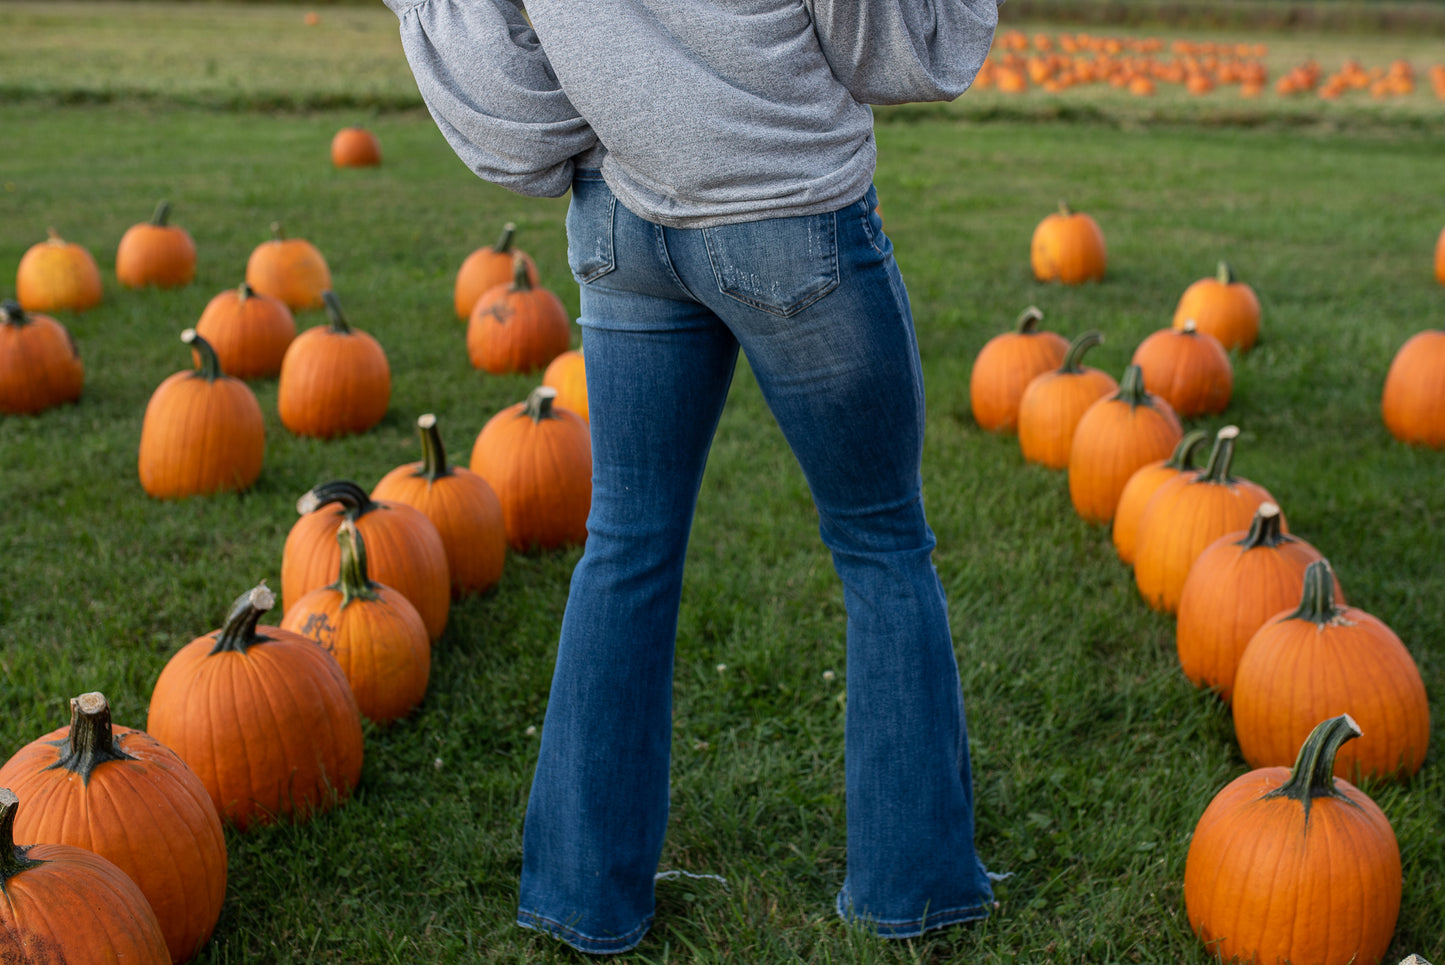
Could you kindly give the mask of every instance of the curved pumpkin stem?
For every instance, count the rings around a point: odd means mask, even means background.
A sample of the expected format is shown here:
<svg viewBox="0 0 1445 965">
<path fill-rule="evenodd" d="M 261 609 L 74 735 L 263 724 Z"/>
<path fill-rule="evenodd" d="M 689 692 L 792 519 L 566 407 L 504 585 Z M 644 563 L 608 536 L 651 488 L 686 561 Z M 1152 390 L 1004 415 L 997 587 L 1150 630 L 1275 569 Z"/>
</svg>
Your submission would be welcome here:
<svg viewBox="0 0 1445 965">
<path fill-rule="evenodd" d="M 92 692 L 70 699 L 71 719 L 69 735 L 54 767 L 62 768 L 79 775 L 83 783 L 88 783 L 95 768 L 108 761 L 133 760 L 132 756 L 125 753 L 114 741 L 111 709 L 103 693 Z"/>
<path fill-rule="evenodd" d="M 340 546 L 340 567 L 338 581 L 331 586 L 342 593 L 341 609 L 358 599 L 373 601 L 380 598 L 376 590 L 376 585 L 369 577 L 365 543 L 354 522 L 349 517 L 342 522 L 337 533 L 337 539 Z"/>
<path fill-rule="evenodd" d="M 1085 352 L 1103 342 L 1104 338 L 1101 332 L 1092 329 L 1080 335 L 1071 342 L 1058 371 L 1062 373 L 1077 374 L 1082 371 L 1081 360 Z"/>
<path fill-rule="evenodd" d="M 545 419 L 554 419 L 559 418 L 553 408 L 554 403 L 558 393 L 554 387 L 542 385 L 533 389 L 529 395 L 519 415 L 532 418 L 534 422 L 539 422 Z"/>
<path fill-rule="evenodd" d="M 316 486 L 303 495 L 297 502 L 297 510 L 299 514 L 305 515 L 333 502 L 340 503 L 347 518 L 354 520 L 368 512 L 379 508 L 379 504 L 372 500 L 369 494 L 356 483 L 349 480 L 337 480 Z"/>
<path fill-rule="evenodd" d="M 153 226 L 160 227 L 167 226 L 172 204 L 167 200 L 162 200 L 158 204 L 149 223 Z"/>
<path fill-rule="evenodd" d="M 1266 799 L 1283 797 L 1299 801 L 1303 807 L 1307 827 L 1312 801 L 1317 798 L 1335 798 L 1355 804 L 1336 784 L 1333 772 L 1336 756 L 1343 744 L 1361 735 L 1361 729 L 1347 713 L 1318 723 L 1305 740 L 1289 777 L 1284 784 L 1262 796 Z"/>
<path fill-rule="evenodd" d="M 1044 316 L 1042 311 L 1036 306 L 1030 305 L 1019 315 L 1016 324 L 1016 329 L 1019 334 L 1031 334 L 1035 333 Z"/>
<path fill-rule="evenodd" d="M 15 299 L 5 299 L 0 305 L 0 320 L 5 324 L 20 327 L 30 324 L 32 318 Z"/>
<path fill-rule="evenodd" d="M 1220 284 L 1227 285 L 1235 283 L 1237 279 L 1234 271 L 1231 265 L 1226 261 L 1221 259 L 1218 263 L 1216 279 Z"/>
<path fill-rule="evenodd" d="M 1141 366 L 1131 363 L 1124 372 L 1113 400 L 1127 402 L 1132 409 L 1141 406 L 1152 407 L 1152 403 L 1155 397 L 1146 390 Z"/>
<path fill-rule="evenodd" d="M 506 253 L 510 251 L 512 246 L 516 225 L 512 222 L 506 222 L 503 227 L 502 232 L 498 240 L 492 247 L 495 253 Z"/>
<path fill-rule="evenodd" d="M 223 626 L 213 637 L 217 642 L 210 655 L 226 652 L 244 653 L 250 645 L 271 639 L 258 633 L 256 628 L 261 616 L 275 606 L 275 595 L 263 582 L 239 596 L 235 601 Z"/>
<path fill-rule="evenodd" d="M 1234 451 L 1235 441 L 1239 434 L 1239 429 L 1232 425 L 1221 428 L 1216 435 L 1215 442 L 1206 467 L 1192 483 L 1228 484 L 1234 480 L 1230 473 Z"/>
<path fill-rule="evenodd" d="M 25 857 L 29 847 L 16 847 L 14 840 L 14 823 L 19 804 L 18 796 L 10 788 L 0 788 L 0 886 L 13 876 L 42 863 Z"/>
<path fill-rule="evenodd" d="M 339 300 L 333 291 L 329 289 L 322 292 L 322 298 L 330 322 L 329 329 L 335 333 L 348 335 L 352 333 L 352 327 L 342 311 Z"/>
<path fill-rule="evenodd" d="M 1298 542 L 1295 538 L 1283 532 L 1280 508 L 1274 502 L 1264 502 L 1257 510 L 1246 536 L 1235 544 L 1246 550 L 1258 548 L 1274 548 L 1284 544 Z"/>
<path fill-rule="evenodd" d="M 1320 559 L 1313 562 L 1307 567 L 1304 575 L 1301 602 L 1299 608 L 1284 619 L 1308 620 L 1320 627 L 1344 622 L 1344 610 L 1336 603 L 1333 571 L 1327 560 Z"/>
<path fill-rule="evenodd" d="M 422 442 L 423 458 L 421 467 L 414 475 L 425 479 L 431 484 L 454 473 L 447 461 L 445 451 L 437 425 L 437 418 L 434 414 L 428 413 L 418 417 L 417 423 Z"/>
<path fill-rule="evenodd" d="M 526 259 L 514 256 L 514 276 L 511 291 L 523 292 L 532 291 L 533 287 L 528 270 L 529 266 Z"/>
<path fill-rule="evenodd" d="M 238 301 L 243 304 L 249 299 L 256 296 L 256 292 L 249 282 L 243 281 L 237 288 Z"/>
<path fill-rule="evenodd" d="M 1073 213 L 1071 208 L 1065 199 L 1060 199 L 1058 203 L 1058 214 L 1064 218 L 1072 217 Z"/>
<path fill-rule="evenodd" d="M 269 227 L 272 234 L 273 240 L 278 242 L 282 241 L 286 238 L 282 222 L 278 221 L 272 221 Z"/>
<path fill-rule="evenodd" d="M 1187 471 L 1193 468 L 1193 456 L 1203 442 L 1209 436 L 1207 432 L 1201 429 L 1193 429 L 1184 435 L 1176 446 L 1169 458 L 1165 463 L 1166 467 L 1179 471 Z"/>
<path fill-rule="evenodd" d="M 202 378 L 211 383 L 226 377 L 213 346 L 193 328 L 186 328 L 181 335 L 181 340 L 196 351 L 200 364 L 192 373 L 193 377 Z"/>
</svg>

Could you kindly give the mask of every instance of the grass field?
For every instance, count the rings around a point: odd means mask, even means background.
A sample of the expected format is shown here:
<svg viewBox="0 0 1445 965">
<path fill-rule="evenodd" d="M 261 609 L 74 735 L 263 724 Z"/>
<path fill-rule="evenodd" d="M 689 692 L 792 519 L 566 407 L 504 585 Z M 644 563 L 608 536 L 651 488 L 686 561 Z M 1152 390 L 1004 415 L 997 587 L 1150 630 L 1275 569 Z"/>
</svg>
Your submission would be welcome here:
<svg viewBox="0 0 1445 965">
<path fill-rule="evenodd" d="M 728 879 L 660 883 L 657 925 L 628 963 L 1209 962 L 1185 920 L 1180 880 L 1191 829 L 1213 793 L 1244 770 L 1227 707 L 1179 674 L 1172 620 L 1146 608 L 1104 530 L 1074 515 L 1064 476 L 1023 462 L 1014 438 L 980 432 L 969 411 L 968 376 L 975 353 L 1031 303 L 1066 336 L 1097 327 L 1107 339 L 1088 359 L 1117 377 L 1140 339 L 1168 323 L 1180 291 L 1227 256 L 1264 304 L 1262 343 L 1236 363 L 1233 403 L 1200 427 L 1241 426 L 1237 472 L 1270 488 L 1297 532 L 1330 557 L 1351 603 L 1387 621 L 1413 652 L 1433 701 L 1432 753 L 1411 781 L 1364 785 L 1393 822 L 1405 863 L 1404 904 L 1390 956 L 1445 960 L 1445 782 L 1439 766 L 1445 637 L 1445 454 L 1397 444 L 1379 421 L 1380 385 L 1393 352 L 1414 332 L 1439 326 L 1445 293 L 1431 275 L 1431 250 L 1445 220 L 1442 107 L 1425 90 L 1406 114 L 1369 102 L 1260 106 L 1248 120 L 1181 101 L 1146 115 L 1101 93 L 1081 106 L 979 102 L 880 112 L 878 191 L 915 308 L 929 394 L 925 488 L 968 701 L 982 856 L 1007 879 L 993 920 L 904 943 L 881 944 L 835 921 L 830 902 L 843 877 L 842 602 L 803 481 L 746 370 L 740 373 L 712 454 L 690 552 L 678 646 L 672 816 L 663 866 Z M 11 145 L 0 157 L 0 294 L 8 294 L 20 255 L 52 226 L 92 250 L 107 280 L 102 306 L 60 316 L 81 348 L 88 380 L 80 403 L 0 425 L 0 757 L 65 722 L 68 698 L 103 690 L 122 725 L 142 726 L 154 677 L 179 646 L 218 626 L 231 599 L 263 577 L 278 585 L 281 547 L 307 487 L 342 477 L 369 487 L 393 466 L 417 459 L 416 416 L 434 411 L 457 463 L 491 414 L 526 395 L 536 378 L 480 375 L 466 364 L 450 291 L 457 265 L 508 221 L 574 317 L 578 292 L 565 267 L 564 199 L 523 199 L 478 181 L 456 160 L 417 101 L 387 10 L 325 7 L 319 28 L 303 27 L 298 7 L 1 3 L 0 123 Z M 454 605 L 421 710 L 388 730 L 368 728 L 363 780 L 349 804 L 304 824 L 231 834 L 227 906 L 202 962 L 574 962 L 580 958 L 512 925 L 523 809 L 573 552 L 511 556 L 497 591 Z M 134 470 L 141 415 L 153 388 L 190 361 L 178 338 L 213 294 L 239 283 L 247 256 L 277 218 L 325 252 L 347 314 L 385 346 L 395 375 L 391 412 L 372 432 L 326 443 L 294 438 L 278 423 L 275 380 L 253 384 L 267 419 L 266 469 L 249 494 L 162 504 L 143 495 Z M 165 197 L 198 244 L 198 280 L 173 292 L 122 290 L 111 271 L 117 239 Z M 1038 284 L 1028 271 L 1029 234 L 1061 197 L 1098 219 L 1110 243 L 1107 281 L 1074 289 Z M 1308 37 L 1321 62 L 1386 57 L 1396 44 L 1423 67 L 1433 47 L 1419 39 Z M 386 161 L 377 169 L 337 171 L 327 161 L 332 132 L 362 121 L 378 132 Z"/>
</svg>

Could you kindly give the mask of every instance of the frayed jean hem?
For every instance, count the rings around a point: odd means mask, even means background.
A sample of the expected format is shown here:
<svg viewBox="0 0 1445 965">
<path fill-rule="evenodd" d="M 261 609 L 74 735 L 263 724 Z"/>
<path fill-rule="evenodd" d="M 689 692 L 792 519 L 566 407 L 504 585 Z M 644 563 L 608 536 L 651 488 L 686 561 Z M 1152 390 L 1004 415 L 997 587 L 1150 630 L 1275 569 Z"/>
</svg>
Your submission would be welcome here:
<svg viewBox="0 0 1445 965">
<path fill-rule="evenodd" d="M 877 937 L 885 939 L 910 939 L 938 929 L 988 918 L 993 906 L 992 902 L 983 904 L 945 910 L 935 913 L 927 913 L 924 917 L 908 920 L 885 920 L 855 913 L 846 892 L 839 892 L 836 903 L 836 911 L 840 918 L 846 922 L 862 926 Z"/>
<path fill-rule="evenodd" d="M 638 945 L 654 921 L 651 916 L 626 935 L 602 938 L 586 935 L 568 926 L 524 909 L 519 911 L 516 923 L 521 927 L 544 933 L 565 943 L 576 950 L 588 955 L 613 955 L 629 951 Z"/>
</svg>

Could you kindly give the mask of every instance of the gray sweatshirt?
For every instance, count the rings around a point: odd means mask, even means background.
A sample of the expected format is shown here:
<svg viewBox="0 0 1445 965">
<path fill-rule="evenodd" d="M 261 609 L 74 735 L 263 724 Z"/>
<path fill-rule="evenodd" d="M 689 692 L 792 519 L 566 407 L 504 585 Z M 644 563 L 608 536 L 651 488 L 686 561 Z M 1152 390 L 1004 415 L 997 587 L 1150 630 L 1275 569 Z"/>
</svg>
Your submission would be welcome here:
<svg viewBox="0 0 1445 965">
<path fill-rule="evenodd" d="M 566 192 L 577 167 L 598 168 L 621 203 L 643 218 L 670 226 L 697 227 L 834 210 L 861 197 L 873 178 L 876 157 L 870 105 L 954 99 L 971 84 L 993 41 L 999 0 L 529 0 L 525 13 L 517 0 L 384 0 L 399 18 L 402 44 L 424 100 L 451 147 L 478 176 L 526 195 L 557 196 Z"/>
</svg>

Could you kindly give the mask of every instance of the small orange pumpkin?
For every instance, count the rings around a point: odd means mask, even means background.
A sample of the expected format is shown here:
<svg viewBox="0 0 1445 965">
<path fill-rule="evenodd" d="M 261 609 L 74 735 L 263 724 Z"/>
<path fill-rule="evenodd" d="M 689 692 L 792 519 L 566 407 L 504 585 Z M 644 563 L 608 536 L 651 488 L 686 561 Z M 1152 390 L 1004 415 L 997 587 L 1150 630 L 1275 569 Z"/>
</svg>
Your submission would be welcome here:
<svg viewBox="0 0 1445 965">
<path fill-rule="evenodd" d="M 1138 524 L 1148 501 L 1162 484 L 1182 473 L 1196 472 L 1193 462 L 1194 453 L 1209 435 L 1203 429 L 1196 429 L 1184 434 L 1173 450 L 1168 459 L 1142 466 L 1130 476 L 1121 492 L 1115 511 L 1111 532 L 1112 541 L 1121 560 L 1127 564 L 1133 564 Z"/>
<path fill-rule="evenodd" d="M 1060 201 L 1058 211 L 1048 215 L 1036 226 L 1031 242 L 1031 265 L 1035 278 L 1040 281 L 1056 281 L 1066 284 L 1078 284 L 1088 281 L 1101 281 L 1105 275 L 1107 256 L 1104 236 L 1096 221 L 1090 215 L 1073 211 L 1066 202 Z"/>
<path fill-rule="evenodd" d="M 184 228 L 168 223 L 171 208 L 170 201 L 161 200 L 150 221 L 131 226 L 123 235 L 117 247 L 115 269 L 118 282 L 128 288 L 139 288 L 149 285 L 164 288 L 180 287 L 189 284 L 195 276 L 197 255 L 194 240 Z"/>
<path fill-rule="evenodd" d="M 208 303 L 197 322 L 196 331 L 210 343 L 226 373 L 242 380 L 275 376 L 279 373 L 285 353 L 296 333 L 294 317 L 285 303 L 275 297 L 258 293 L 245 281 L 239 287 L 218 293 Z"/>
<path fill-rule="evenodd" d="M 556 405 L 573 411 L 590 423 L 584 359 L 581 350 L 570 349 L 556 356 L 543 372 L 542 383 L 557 389 Z"/>
<path fill-rule="evenodd" d="M 1422 445 L 1437 449 L 1445 448 L 1445 330 L 1426 330 L 1411 336 L 1397 351 L 1387 371 L 1381 402 L 1382 418 L 1387 429 L 1397 439 L 1408 444 Z"/>
<path fill-rule="evenodd" d="M 534 372 L 545 368 L 555 357 L 568 349 L 570 344 L 570 327 L 568 315 L 559 298 L 550 290 L 533 284 L 528 273 L 528 263 L 518 259 L 515 264 L 513 282 L 488 289 L 478 298 L 470 315 L 466 339 L 468 354 L 473 366 L 493 374 Z"/>
<path fill-rule="evenodd" d="M 334 292 L 322 293 L 330 324 L 314 326 L 295 337 L 285 351 L 279 373 L 277 401 L 279 417 L 286 428 L 297 435 L 326 438 L 367 431 L 383 419 L 390 402 L 391 376 L 388 359 L 382 346 L 368 333 L 350 325 Z"/>
<path fill-rule="evenodd" d="M 1226 351 L 1237 348 L 1245 353 L 1254 346 L 1259 336 L 1261 313 L 1260 304 L 1254 291 L 1248 284 L 1238 281 L 1230 263 L 1220 260 L 1215 277 L 1200 279 L 1190 284 L 1181 295 L 1174 313 L 1172 324 L 1175 329 L 1182 329 L 1186 321 L 1193 320 L 1198 331 L 1213 335 Z"/>
<path fill-rule="evenodd" d="M 1097 400 L 1117 390 L 1118 386 L 1113 377 L 1099 369 L 1081 364 L 1085 352 L 1103 342 L 1103 337 L 1097 330 L 1082 334 L 1073 340 L 1058 369 L 1039 375 L 1029 382 L 1020 399 L 1017 428 L 1021 451 L 1024 459 L 1054 469 L 1067 469 L 1074 432 L 1083 413 Z"/>
<path fill-rule="evenodd" d="M 458 271 L 454 286 L 454 309 L 458 318 L 464 321 L 468 320 L 478 299 L 491 288 L 512 283 L 515 276 L 517 260 L 527 262 L 528 280 L 534 287 L 539 284 L 539 277 L 531 256 L 513 245 L 516 226 L 510 221 L 504 225 L 497 243 L 474 250 L 464 259 Z"/>
<path fill-rule="evenodd" d="M 70 333 L 61 323 L 48 315 L 27 313 L 17 301 L 6 299 L 0 306 L 0 414 L 33 414 L 54 406 L 75 401 L 81 394 L 84 378 L 84 368 Z"/>
<path fill-rule="evenodd" d="M 249 256 L 244 277 L 255 291 L 278 298 L 294 311 L 323 307 L 323 293 L 331 289 L 331 276 L 328 264 L 318 248 L 304 238 L 286 238 L 281 222 L 272 222 L 271 227 L 273 238 L 257 246 Z"/>
<path fill-rule="evenodd" d="M 1081 415 L 1071 442 L 1068 475 L 1070 498 L 1077 513 L 1087 521 L 1105 524 L 1112 522 L 1123 489 L 1134 472 L 1145 465 L 1168 457 L 1183 435 L 1179 420 L 1166 400 L 1147 391 L 1139 367 L 1131 364 L 1126 369 L 1117 392 L 1096 401 Z"/>
<path fill-rule="evenodd" d="M 1435 276 L 1437 280 L 1440 284 L 1445 285 L 1445 229 L 1442 229 L 1437 241 L 1434 260 Z M 1442 86 L 1441 90 L 1445 90 L 1445 86 Z"/>
<path fill-rule="evenodd" d="M 1035 377 L 1058 367 L 1068 349 L 1068 340 L 1058 333 L 1039 329 L 1044 314 L 1035 306 L 1029 306 L 1019 316 L 1015 330 L 995 335 L 983 347 L 975 358 L 970 375 L 970 403 L 975 420 L 980 427 L 989 431 L 1016 432 L 1019 402 L 1028 383 Z"/>
<path fill-rule="evenodd" d="M 377 166 L 381 164 L 382 157 L 379 142 L 374 133 L 364 127 L 350 126 L 337 131 L 331 142 L 330 154 L 333 165 L 338 168 Z"/>
<path fill-rule="evenodd" d="M 1197 329 L 1193 320 L 1186 320 L 1181 327 L 1160 329 L 1146 337 L 1135 350 L 1131 361 L 1142 369 L 1145 384 L 1149 391 L 1164 398 L 1182 419 L 1223 412 L 1232 397 L 1233 374 L 1227 353 L 1214 337 Z"/>
<path fill-rule="evenodd" d="M 17 269 L 16 283 L 17 299 L 26 311 L 47 312 L 59 310 L 83 311 L 100 304 L 102 297 L 102 284 L 98 266 L 89 251 L 79 244 L 68 242 L 51 227 L 48 239 L 31 246 L 22 256 Z"/>
</svg>

